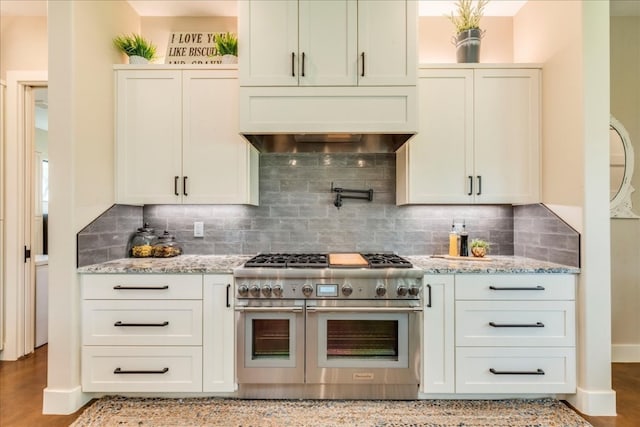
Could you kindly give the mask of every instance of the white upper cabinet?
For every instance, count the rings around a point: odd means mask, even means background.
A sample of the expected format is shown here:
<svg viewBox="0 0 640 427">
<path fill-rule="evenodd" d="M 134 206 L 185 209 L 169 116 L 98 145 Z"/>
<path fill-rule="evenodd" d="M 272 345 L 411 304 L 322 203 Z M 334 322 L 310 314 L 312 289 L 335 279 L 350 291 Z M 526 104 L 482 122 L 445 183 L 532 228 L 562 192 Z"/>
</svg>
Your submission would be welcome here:
<svg viewBox="0 0 640 427">
<path fill-rule="evenodd" d="M 121 69 L 116 71 L 117 84 L 116 109 L 117 134 L 116 153 L 116 202 L 126 204 L 164 204 L 183 203 L 193 204 L 242 203 L 257 204 L 257 178 L 258 154 L 238 133 L 238 81 L 235 69 L 194 69 L 190 70 L 172 69 Z"/>
<path fill-rule="evenodd" d="M 512 204 L 540 202 L 540 70 L 535 68 L 459 68 L 421 68 L 418 82 L 419 98 L 419 133 L 400 149 L 397 156 L 397 204 L 424 203 L 503 203 Z"/>
<path fill-rule="evenodd" d="M 417 42 L 416 38 L 417 16 L 416 2 L 412 0 L 254 0 L 240 0 L 239 5 L 239 47 L 240 78 L 242 86 L 357 86 L 415 85 L 416 70 Z"/>
</svg>

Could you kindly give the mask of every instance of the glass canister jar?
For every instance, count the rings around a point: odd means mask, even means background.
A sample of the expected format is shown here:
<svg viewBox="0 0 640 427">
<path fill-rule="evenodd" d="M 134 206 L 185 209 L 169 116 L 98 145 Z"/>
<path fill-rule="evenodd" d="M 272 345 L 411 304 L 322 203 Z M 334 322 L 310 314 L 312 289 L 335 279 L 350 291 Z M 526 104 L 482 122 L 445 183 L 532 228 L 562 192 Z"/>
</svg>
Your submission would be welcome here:
<svg viewBox="0 0 640 427">
<path fill-rule="evenodd" d="M 163 235 L 159 237 L 156 243 L 154 244 L 152 249 L 153 257 L 160 258 L 174 257 L 182 254 L 182 247 L 175 241 L 175 237 L 168 232 L 169 231 L 164 231 Z"/>
<path fill-rule="evenodd" d="M 146 222 L 143 227 L 137 229 L 136 233 L 131 238 L 129 244 L 129 255 L 136 258 L 151 257 L 152 255 L 152 249 L 158 238 L 154 233 L 154 229 L 149 227 L 149 226 Z"/>
</svg>

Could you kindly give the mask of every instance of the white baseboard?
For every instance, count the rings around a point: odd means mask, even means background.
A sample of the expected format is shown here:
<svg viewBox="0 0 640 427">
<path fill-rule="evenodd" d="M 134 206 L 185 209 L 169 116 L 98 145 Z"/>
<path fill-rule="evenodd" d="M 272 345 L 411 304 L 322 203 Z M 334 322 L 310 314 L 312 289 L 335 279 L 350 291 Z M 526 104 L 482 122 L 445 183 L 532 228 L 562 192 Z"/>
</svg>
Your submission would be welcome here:
<svg viewBox="0 0 640 427">
<path fill-rule="evenodd" d="M 52 389 L 48 387 L 44 389 L 43 396 L 43 414 L 49 414 L 66 415 L 74 413 L 89 401 L 92 397 L 90 394 L 82 393 L 80 385 L 71 389 Z"/>
<path fill-rule="evenodd" d="M 616 392 L 612 390 L 596 391 L 586 390 L 578 387 L 575 395 L 569 395 L 566 400 L 575 408 L 583 414 L 591 416 L 616 416 Z"/>
<path fill-rule="evenodd" d="M 612 344 L 612 362 L 617 363 L 640 363 L 640 344 Z"/>
</svg>

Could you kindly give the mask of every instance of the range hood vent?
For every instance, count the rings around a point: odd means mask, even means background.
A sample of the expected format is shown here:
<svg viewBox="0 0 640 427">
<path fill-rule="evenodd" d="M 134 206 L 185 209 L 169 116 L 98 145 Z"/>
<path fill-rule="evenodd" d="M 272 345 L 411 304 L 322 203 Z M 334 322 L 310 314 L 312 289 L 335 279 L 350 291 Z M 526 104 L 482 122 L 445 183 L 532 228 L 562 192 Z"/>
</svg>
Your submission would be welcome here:
<svg viewBox="0 0 640 427">
<path fill-rule="evenodd" d="M 243 135 L 261 153 L 393 153 L 405 143 L 413 134 L 392 134 L 328 133 L 302 133 L 300 134 L 273 134 Z"/>
</svg>

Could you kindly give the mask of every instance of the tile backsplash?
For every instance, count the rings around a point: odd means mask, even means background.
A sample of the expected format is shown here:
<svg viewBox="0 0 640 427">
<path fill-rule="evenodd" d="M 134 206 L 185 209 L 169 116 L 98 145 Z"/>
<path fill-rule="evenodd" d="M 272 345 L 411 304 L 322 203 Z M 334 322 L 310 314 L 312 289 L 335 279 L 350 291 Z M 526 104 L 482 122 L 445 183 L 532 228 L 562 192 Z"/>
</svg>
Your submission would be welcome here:
<svg viewBox="0 0 640 427">
<path fill-rule="evenodd" d="M 491 242 L 491 255 L 520 255 L 566 263 L 573 260 L 571 249 L 575 239 L 558 223 L 550 233 L 553 221 L 563 224 L 556 216 L 546 217 L 547 209 L 539 205 L 515 207 L 508 205 L 425 205 L 395 206 L 395 154 L 328 154 L 306 153 L 302 154 L 263 154 L 260 158 L 260 206 L 232 205 L 147 205 L 143 207 L 115 206 L 78 234 L 78 266 L 125 257 L 128 237 L 146 221 L 160 235 L 167 229 L 181 243 L 186 254 L 255 254 L 261 252 L 391 251 L 404 255 L 445 254 L 448 249 L 448 234 L 453 220 L 465 222 L 470 239 L 480 238 Z M 334 207 L 336 193 L 331 191 L 332 185 L 346 189 L 373 190 L 373 200 L 344 199 L 341 209 Z M 193 228 L 196 221 L 204 222 L 204 237 L 193 237 Z M 561 248 L 551 239 L 554 232 L 562 239 Z M 539 234 L 535 244 L 527 233 Z"/>
</svg>

